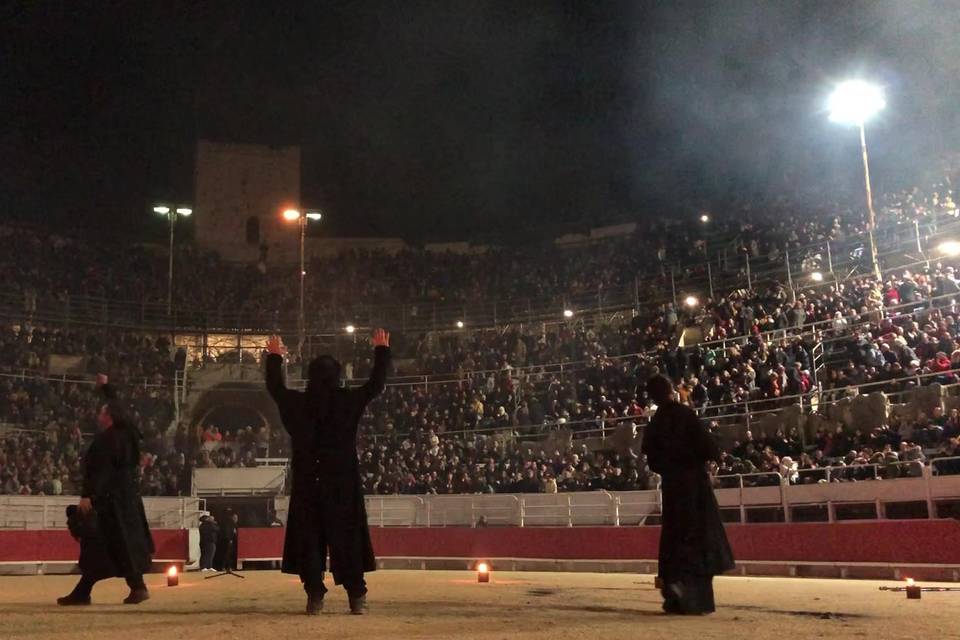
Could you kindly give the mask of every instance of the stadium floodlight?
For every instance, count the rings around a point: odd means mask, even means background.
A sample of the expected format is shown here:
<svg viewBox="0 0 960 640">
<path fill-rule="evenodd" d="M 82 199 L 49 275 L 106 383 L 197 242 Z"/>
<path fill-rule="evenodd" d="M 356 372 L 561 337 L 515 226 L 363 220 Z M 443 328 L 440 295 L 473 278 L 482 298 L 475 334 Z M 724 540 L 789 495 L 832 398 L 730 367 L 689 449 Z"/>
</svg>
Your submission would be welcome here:
<svg viewBox="0 0 960 640">
<path fill-rule="evenodd" d="M 563 316 L 568 319 L 573 317 L 574 316 L 574 312 L 570 309 L 565 309 L 563 312 Z"/>
<path fill-rule="evenodd" d="M 886 103 L 882 87 L 862 80 L 848 80 L 837 85 L 827 102 L 830 120 L 837 123 L 855 125 L 859 128 L 868 214 L 868 233 L 872 268 L 877 279 L 882 280 L 875 239 L 876 216 L 873 205 L 864 123 L 885 107 Z"/>
<path fill-rule="evenodd" d="M 167 311 L 168 316 L 172 316 L 172 292 L 173 286 L 175 221 L 179 217 L 189 217 L 192 213 L 192 208 L 186 206 L 172 207 L 166 204 L 159 203 L 152 206 L 152 211 L 157 214 L 168 218 L 170 227 L 169 238 L 168 290 Z"/>
<path fill-rule="evenodd" d="M 960 242 L 954 241 L 946 241 L 939 244 L 937 248 L 940 253 L 949 256 L 954 257 L 960 255 Z"/>
<path fill-rule="evenodd" d="M 298 355 L 302 357 L 302 351 L 305 340 L 305 278 L 306 274 L 305 263 L 305 246 L 306 226 L 308 221 L 319 221 L 323 215 L 317 211 L 302 212 L 295 208 L 287 208 L 282 213 L 282 217 L 289 222 L 298 222 L 300 232 L 299 243 L 300 265 L 300 285 L 298 327 L 299 340 L 298 349 Z"/>
<path fill-rule="evenodd" d="M 465 325 L 463 321 L 462 320 L 458 320 L 456 323 L 456 327 L 459 329 L 465 328 L 464 327 Z"/>
<path fill-rule="evenodd" d="M 350 334 L 354 334 L 356 330 L 355 326 L 351 324 L 345 327 L 345 329 L 346 333 Z"/>
<path fill-rule="evenodd" d="M 711 220 L 710 219 L 709 215 L 703 213 L 700 217 L 700 221 L 703 223 L 707 223 Z"/>
<path fill-rule="evenodd" d="M 842 124 L 861 125 L 885 107 L 886 103 L 882 88 L 877 85 L 861 80 L 848 80 L 837 85 L 835 89 L 828 99 L 827 105 L 830 120 Z"/>
<path fill-rule="evenodd" d="M 684 301 L 687 307 L 694 308 L 699 304 L 699 300 L 694 295 L 688 295 Z"/>
<path fill-rule="evenodd" d="M 814 271 L 816 272 L 812 272 L 810 276 L 813 281 L 818 282 L 822 282 L 824 278 L 823 274 L 818 271 Z"/>
</svg>

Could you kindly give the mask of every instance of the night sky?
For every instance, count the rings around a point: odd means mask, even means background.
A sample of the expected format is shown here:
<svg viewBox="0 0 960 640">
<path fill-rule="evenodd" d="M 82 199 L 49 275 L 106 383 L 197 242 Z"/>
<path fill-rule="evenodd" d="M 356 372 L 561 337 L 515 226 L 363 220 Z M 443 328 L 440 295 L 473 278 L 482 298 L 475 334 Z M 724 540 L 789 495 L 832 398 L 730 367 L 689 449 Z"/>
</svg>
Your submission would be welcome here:
<svg viewBox="0 0 960 640">
<path fill-rule="evenodd" d="M 193 150 L 197 138 L 303 146 L 303 204 L 326 210 L 325 234 L 402 236 L 412 240 L 534 236 L 542 227 L 571 228 L 660 215 L 692 206 L 719 207 L 730 195 L 811 187 L 856 192 L 860 179 L 856 132 L 828 123 L 822 108 L 832 83 L 853 74 L 885 84 L 889 108 L 867 130 L 879 187 L 908 182 L 960 142 L 960 42 L 956 35 L 960 2 L 875 1 L 565 2 L 466 1 L 396 2 L 28 2 L 2 6 L 0 216 L 159 235 L 163 221 L 152 219 L 147 204 L 158 199 L 189 201 L 192 192 Z"/>
</svg>

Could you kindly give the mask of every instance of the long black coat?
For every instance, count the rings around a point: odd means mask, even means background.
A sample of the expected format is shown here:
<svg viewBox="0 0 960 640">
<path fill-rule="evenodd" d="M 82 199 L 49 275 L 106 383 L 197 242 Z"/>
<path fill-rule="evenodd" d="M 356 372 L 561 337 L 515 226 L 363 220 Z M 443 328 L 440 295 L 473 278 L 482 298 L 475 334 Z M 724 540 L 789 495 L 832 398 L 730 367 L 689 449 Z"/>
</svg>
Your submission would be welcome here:
<svg viewBox="0 0 960 640">
<path fill-rule="evenodd" d="M 720 452 L 716 443 L 692 409 L 674 402 L 660 406 L 645 431 L 642 446 L 650 467 L 661 476 L 661 485 L 663 508 L 659 556 L 659 576 L 669 583 L 688 576 L 706 577 L 719 574 L 734 568 L 734 560 L 720 517 L 718 506 L 705 465 L 709 460 L 719 460 Z"/>
<path fill-rule="evenodd" d="M 123 577 L 145 573 L 150 569 L 152 555 L 155 551 L 139 489 L 138 467 L 139 463 L 139 433 L 135 427 L 115 418 L 114 424 L 96 435 L 83 458 L 84 474 L 82 497 L 90 498 L 96 513 L 96 531 L 101 541 L 88 545 L 82 544 L 79 565 L 83 574 L 94 578 Z"/>
<path fill-rule="evenodd" d="M 356 449 L 356 440 L 358 425 L 367 404 L 384 389 L 391 352 L 388 347 L 377 347 L 372 375 L 362 387 L 355 389 L 309 389 L 306 393 L 288 389 L 284 386 L 281 355 L 268 355 L 266 366 L 267 389 L 276 402 L 284 425 L 292 440 L 292 488 L 281 568 L 283 572 L 304 575 L 324 570 L 326 566 L 326 549 L 330 548 L 331 568 L 337 585 L 361 573 L 375 571 L 375 560 L 368 527 Z"/>
</svg>

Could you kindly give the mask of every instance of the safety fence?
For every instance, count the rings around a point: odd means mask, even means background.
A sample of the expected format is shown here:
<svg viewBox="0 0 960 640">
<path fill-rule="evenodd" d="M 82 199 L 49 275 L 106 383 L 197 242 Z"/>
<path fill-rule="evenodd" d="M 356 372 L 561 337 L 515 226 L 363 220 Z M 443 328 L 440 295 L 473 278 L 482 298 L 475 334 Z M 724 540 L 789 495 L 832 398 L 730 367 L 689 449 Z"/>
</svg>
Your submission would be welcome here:
<svg viewBox="0 0 960 640">
<path fill-rule="evenodd" d="M 786 251 L 783 261 L 756 256 L 740 255 L 730 247 L 716 247 L 709 261 L 661 266 L 659 273 L 639 274 L 623 284 L 585 293 L 563 293 L 543 298 L 468 301 L 453 303 L 424 300 L 394 305 L 349 305 L 326 302 L 321 306 L 313 305 L 306 318 L 306 333 L 318 336 L 339 334 L 347 323 L 362 327 L 385 325 L 401 331 L 441 331 L 455 329 L 461 323 L 472 328 L 554 320 L 566 309 L 578 314 L 634 310 L 679 301 L 681 294 L 694 293 L 705 295 L 741 288 L 749 289 L 759 282 L 800 280 L 800 286 L 808 285 L 811 265 L 828 272 L 827 281 L 838 279 L 836 275 L 870 271 L 863 258 L 864 239 L 854 236 L 842 241 L 824 241 Z M 167 332 L 237 333 L 296 333 L 297 317 L 295 308 L 260 312 L 214 309 L 194 309 L 178 303 L 170 315 L 162 301 L 127 301 L 87 296 L 28 296 L 19 291 L 0 291 L 0 318 L 17 321 L 27 318 L 34 324 L 50 323 Z M 923 232 L 912 222 L 883 225 L 878 231 L 877 240 L 881 258 L 913 252 L 925 259 L 936 254 L 936 243 L 960 234 L 960 220 L 951 217 L 926 225 Z M 664 285 L 649 291 L 646 284 L 654 280 L 671 287 L 670 295 L 661 294 Z"/>
<path fill-rule="evenodd" d="M 65 529 L 67 525 L 66 510 L 68 506 L 77 504 L 79 497 L 73 496 L 34 496 L 0 495 L 0 529 L 44 530 L 49 529 Z M 201 498 L 185 497 L 144 497 L 143 501 L 148 523 L 152 528 L 170 529 L 189 528 L 198 526 L 200 514 L 206 510 L 205 500 Z"/>
</svg>

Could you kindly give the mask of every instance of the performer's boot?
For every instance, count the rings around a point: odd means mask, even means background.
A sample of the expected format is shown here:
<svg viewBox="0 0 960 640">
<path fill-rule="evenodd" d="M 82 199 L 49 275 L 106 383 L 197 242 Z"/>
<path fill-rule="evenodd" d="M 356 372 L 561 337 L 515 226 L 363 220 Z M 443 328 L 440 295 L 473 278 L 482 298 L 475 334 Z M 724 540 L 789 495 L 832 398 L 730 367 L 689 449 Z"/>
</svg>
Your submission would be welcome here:
<svg viewBox="0 0 960 640">
<path fill-rule="evenodd" d="M 368 613 L 368 609 L 365 595 L 355 597 L 349 597 L 349 601 L 350 611 L 352 615 L 363 615 Z"/>
<path fill-rule="evenodd" d="M 131 575 L 126 578 L 127 585 L 130 589 L 130 593 L 127 598 L 122 602 L 125 604 L 139 604 L 149 599 L 150 595 L 141 575 Z"/>
<path fill-rule="evenodd" d="M 85 597 L 72 593 L 68 595 L 57 599 L 57 604 L 61 606 L 85 606 L 91 604 L 91 598 L 88 596 Z"/>
<path fill-rule="evenodd" d="M 318 615 L 322 612 L 324 605 L 324 593 L 320 592 L 313 593 L 308 593 L 308 598 L 305 611 L 307 615 Z"/>
<path fill-rule="evenodd" d="M 146 587 L 140 588 L 132 589 L 127 597 L 123 601 L 124 604 L 139 604 L 149 599 L 150 595 Z"/>
<path fill-rule="evenodd" d="M 91 596 L 92 587 L 96 582 L 85 577 L 82 577 L 71 593 L 66 596 L 57 599 L 57 604 L 61 606 L 85 606 L 91 604 Z"/>
</svg>

